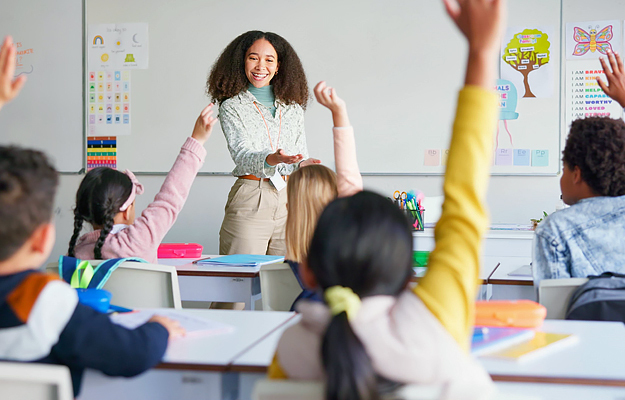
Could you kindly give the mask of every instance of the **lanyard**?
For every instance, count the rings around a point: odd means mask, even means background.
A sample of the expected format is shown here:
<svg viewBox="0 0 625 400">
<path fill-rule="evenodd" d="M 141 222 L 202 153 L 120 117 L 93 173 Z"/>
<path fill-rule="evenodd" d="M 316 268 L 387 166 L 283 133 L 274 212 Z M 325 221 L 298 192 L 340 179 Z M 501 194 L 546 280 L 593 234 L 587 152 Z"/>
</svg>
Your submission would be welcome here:
<svg viewBox="0 0 625 400">
<path fill-rule="evenodd" d="M 268 135 L 272 151 L 276 152 L 276 149 L 274 149 L 272 140 L 268 126 L 268 125 L 261 111 L 255 101 L 254 104 L 262 118 L 267 130 Z M 279 131 L 277 140 L 276 144 L 276 148 L 278 147 L 281 131 L 281 120 L 282 122 L 281 115 L 281 109 L 280 107 L 279 119 L 280 117 Z"/>
</svg>

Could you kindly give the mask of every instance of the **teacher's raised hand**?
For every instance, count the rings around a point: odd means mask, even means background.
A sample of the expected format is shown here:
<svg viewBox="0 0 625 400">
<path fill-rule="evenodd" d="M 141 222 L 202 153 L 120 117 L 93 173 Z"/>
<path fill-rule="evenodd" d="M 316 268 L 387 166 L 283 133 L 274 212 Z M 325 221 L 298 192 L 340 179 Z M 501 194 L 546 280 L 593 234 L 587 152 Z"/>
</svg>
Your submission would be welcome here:
<svg viewBox="0 0 625 400">
<path fill-rule="evenodd" d="M 0 108 L 17 96 L 26 81 L 26 76 L 22 75 L 17 78 L 14 78 L 16 63 L 16 51 L 11 36 L 7 36 L 4 41 L 0 50 Z"/>
</svg>

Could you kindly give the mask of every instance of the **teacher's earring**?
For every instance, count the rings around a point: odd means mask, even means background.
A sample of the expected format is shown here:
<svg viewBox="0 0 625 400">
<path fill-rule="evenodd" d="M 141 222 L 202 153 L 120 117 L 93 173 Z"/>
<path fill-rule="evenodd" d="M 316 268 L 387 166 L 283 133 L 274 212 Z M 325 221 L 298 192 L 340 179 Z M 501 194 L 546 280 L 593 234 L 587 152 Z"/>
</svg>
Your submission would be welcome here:
<svg viewBox="0 0 625 400">
<path fill-rule="evenodd" d="M 274 74 L 275 75 L 273 76 L 278 75 L 278 71 L 277 70 Z"/>
</svg>

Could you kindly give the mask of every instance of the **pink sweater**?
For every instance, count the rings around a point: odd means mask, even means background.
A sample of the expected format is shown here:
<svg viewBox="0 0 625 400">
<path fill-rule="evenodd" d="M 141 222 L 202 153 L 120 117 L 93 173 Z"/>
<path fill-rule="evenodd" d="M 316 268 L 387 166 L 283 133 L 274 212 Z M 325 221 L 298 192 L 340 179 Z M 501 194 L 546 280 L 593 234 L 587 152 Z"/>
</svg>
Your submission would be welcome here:
<svg viewBox="0 0 625 400">
<path fill-rule="evenodd" d="M 183 145 L 175 162 L 154 200 L 131 225 L 115 234 L 109 234 L 102 248 L 102 256 L 106 259 L 113 258 L 140 257 L 152 263 L 157 263 L 157 249 L 166 234 L 174 223 L 186 200 L 193 182 L 197 173 L 204 161 L 206 154 L 205 148 L 193 138 L 189 137 Z M 95 245 L 100 235 L 100 229 L 85 234 L 78 239 L 75 248 L 75 256 L 80 259 L 94 259 L 94 251 Z"/>
<path fill-rule="evenodd" d="M 334 145 L 334 150 L 337 178 L 337 187 L 339 197 L 348 197 L 362 190 L 363 188 L 363 182 L 357 162 L 356 149 L 353 127 L 333 127 Z"/>
</svg>

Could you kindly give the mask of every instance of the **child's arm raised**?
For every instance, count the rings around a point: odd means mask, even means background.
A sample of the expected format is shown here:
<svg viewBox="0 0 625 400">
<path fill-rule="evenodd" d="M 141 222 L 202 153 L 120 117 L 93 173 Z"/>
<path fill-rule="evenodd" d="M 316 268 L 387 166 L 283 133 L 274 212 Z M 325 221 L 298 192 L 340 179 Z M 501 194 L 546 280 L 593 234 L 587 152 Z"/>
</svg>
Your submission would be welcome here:
<svg viewBox="0 0 625 400">
<path fill-rule="evenodd" d="M 339 198 L 355 194 L 363 189 L 363 183 L 357 162 L 355 141 L 353 129 L 350 124 L 345 102 L 337 95 L 335 89 L 326 86 L 326 82 L 322 81 L 315 86 L 314 90 L 315 96 L 318 102 L 330 110 L 332 114 L 334 125 L 333 131 L 335 160 L 337 176 L 337 185 Z"/>
<path fill-rule="evenodd" d="M 14 79 L 16 64 L 16 51 L 11 36 L 7 36 L 4 41 L 0 50 L 0 108 L 17 96 L 26 81 L 26 76 L 22 75 Z"/>
<path fill-rule="evenodd" d="M 497 98 L 492 89 L 495 82 L 495 63 L 498 53 L 500 36 L 505 16 L 504 0 L 465 0 L 459 4 L 452 0 L 445 0 L 445 5 L 450 16 L 468 39 L 470 49 L 466 72 L 465 88 L 460 92 L 449 153 L 444 185 L 445 198 L 442 215 L 436 227 L 435 234 L 436 244 L 428 262 L 428 271 L 414 291 L 460 345 L 464 349 L 468 351 L 470 334 L 474 319 L 474 302 L 476 298 L 481 258 L 481 239 L 487 227 L 487 212 L 484 204 L 493 149 L 493 139 L 497 118 Z"/>
<path fill-rule="evenodd" d="M 599 58 L 608 82 L 607 84 L 597 77 L 597 82 L 606 95 L 619 103 L 621 107 L 625 107 L 625 68 L 621 57 L 619 54 L 609 51 L 608 56 L 610 67 L 609 69 L 604 57 Z"/>
<path fill-rule="evenodd" d="M 176 160 L 154 200 L 141 214 L 131 226 L 115 235 L 111 240 L 110 246 L 123 250 L 124 256 L 132 256 L 141 257 L 152 262 L 156 261 L 157 248 L 168 231 L 174 223 L 186 200 L 195 177 L 203 163 L 206 153 L 203 145 L 210 136 L 214 125 L 217 119 L 213 117 L 212 104 L 210 104 L 202 112 L 196 121 L 192 135 L 183 145 Z"/>
</svg>

